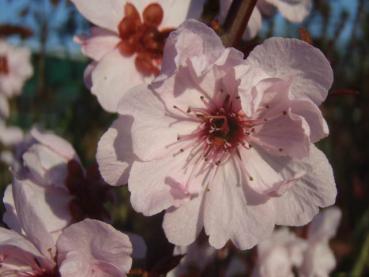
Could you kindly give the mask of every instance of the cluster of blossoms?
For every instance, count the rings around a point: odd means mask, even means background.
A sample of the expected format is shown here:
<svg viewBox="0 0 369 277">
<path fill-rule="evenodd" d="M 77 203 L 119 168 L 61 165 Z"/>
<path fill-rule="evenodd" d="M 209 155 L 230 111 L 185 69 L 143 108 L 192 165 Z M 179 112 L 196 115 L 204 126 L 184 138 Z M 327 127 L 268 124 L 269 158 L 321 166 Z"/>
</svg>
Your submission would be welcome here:
<svg viewBox="0 0 369 277">
<path fill-rule="evenodd" d="M 14 126 L 7 126 L 6 121 L 10 114 L 9 102 L 9 98 L 19 95 L 24 83 L 33 73 L 30 58 L 31 54 L 29 48 L 20 47 L 16 47 L 9 44 L 6 41 L 0 40 L 0 151 L 0 161 L 10 164 L 13 158 L 11 152 L 1 149 L 2 147 L 9 147 L 13 146 L 21 141 L 23 137 L 23 132 L 18 128 Z"/>
<path fill-rule="evenodd" d="M 224 276 L 243 276 L 248 274 L 254 277 L 275 277 L 282 276 L 291 277 L 295 276 L 293 272 L 297 272 L 299 276 L 305 277 L 320 276 L 328 276 L 334 268 L 336 263 L 333 253 L 329 246 L 329 241 L 336 233 L 341 217 L 341 212 L 336 206 L 325 210 L 314 218 L 307 230 L 307 238 L 301 238 L 286 228 L 282 228 L 275 230 L 269 238 L 259 243 L 257 247 L 257 255 L 256 264 L 254 268 L 249 269 L 247 263 L 241 261 L 237 256 L 233 256 L 228 265 Z M 195 243 L 187 247 L 176 247 L 174 251 L 175 255 L 182 254 L 186 254 L 177 268 L 170 272 L 169 276 L 195 276 L 204 274 L 208 266 L 215 262 L 218 256 L 224 255 L 227 259 L 227 253 L 222 253 L 230 250 L 226 248 L 220 251 L 216 250 L 198 239 Z"/>
<path fill-rule="evenodd" d="M 54 134 L 33 129 L 28 137 L 18 146 L 15 160 L 12 167 L 13 175 L 13 183 L 7 187 L 4 197 L 4 203 L 6 210 L 2 219 L 11 230 L 0 228 L 0 276 L 32 276 L 47 277 L 65 276 L 69 277 L 82 276 L 125 276 L 131 267 L 132 242 L 128 236 L 116 230 L 108 224 L 92 218 L 104 218 L 101 196 L 104 189 L 97 176 L 88 179 L 88 172 L 82 168 L 79 159 L 72 146 L 66 141 Z"/>
<path fill-rule="evenodd" d="M 308 244 L 286 229 L 274 230 L 276 225 L 289 226 L 305 226 L 318 214 L 320 209 L 334 204 L 337 192 L 331 166 L 325 156 L 314 144 L 328 135 L 329 129 L 318 107 L 326 98 L 333 81 L 333 73 L 329 62 L 317 48 L 297 39 L 269 38 L 259 45 L 245 58 L 243 53 L 234 48 L 225 48 L 219 37 L 211 28 L 191 18 L 200 18 L 203 1 L 180 1 L 72 0 L 79 11 L 93 24 L 90 35 L 75 37 L 85 55 L 93 60 L 85 70 L 85 82 L 105 110 L 118 113 L 118 118 L 100 139 L 96 155 L 98 166 L 85 170 L 71 144 L 56 135 L 34 129 L 18 144 L 12 165 L 13 183 L 7 187 L 4 198 L 6 210 L 3 220 L 11 230 L 0 228 L 0 275 L 49 277 L 58 276 L 126 276 L 131 267 L 135 236 L 127 236 L 102 221 L 109 221 L 109 216 L 103 205 L 110 195 L 107 184 L 113 186 L 128 185 L 131 204 L 136 211 L 148 216 L 164 212 L 163 229 L 168 240 L 177 246 L 177 254 L 190 245 L 197 254 L 212 260 L 216 251 L 203 246 L 200 252 L 193 244 L 203 229 L 212 248 L 221 249 L 230 241 L 240 250 L 249 249 L 258 244 L 259 259 L 254 272 L 254 276 L 271 276 L 282 268 L 285 276 L 292 276 L 292 267 L 300 268 L 302 276 L 324 275 L 332 269 L 334 262 L 327 241 L 334 235 L 340 216 L 338 210 L 329 210 L 318 216 L 309 228 Z M 252 24 L 261 25 L 259 9 L 265 12 L 273 4 L 291 21 L 301 21 L 310 9 L 311 1 L 264 0 L 258 2 L 248 29 L 249 38 L 257 33 Z M 12 60 L 3 57 L 0 50 L 0 79 L 12 71 Z M 9 95 L 18 90 L 8 82 L 0 82 L 0 89 Z M 220 19 L 224 19 L 232 1 L 221 1 Z M 325 252 L 330 260 L 318 265 L 317 257 Z M 25 79 L 28 71 L 17 66 L 22 73 L 17 78 Z M 228 275 L 241 262 L 235 259 Z M 136 247 L 137 256 L 142 256 L 142 247 Z"/>
</svg>

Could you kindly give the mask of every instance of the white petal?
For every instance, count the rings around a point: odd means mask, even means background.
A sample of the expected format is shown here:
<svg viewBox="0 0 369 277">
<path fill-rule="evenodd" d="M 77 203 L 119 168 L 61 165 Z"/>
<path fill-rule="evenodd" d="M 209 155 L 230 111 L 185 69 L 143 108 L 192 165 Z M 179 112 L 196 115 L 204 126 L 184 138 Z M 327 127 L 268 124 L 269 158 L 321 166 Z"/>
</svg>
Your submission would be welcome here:
<svg viewBox="0 0 369 277">
<path fill-rule="evenodd" d="M 333 71 L 328 61 L 322 52 L 318 49 L 302 41 L 295 39 L 271 38 L 266 40 L 260 45 L 254 48 L 246 60 L 246 67 L 248 70 L 246 74 L 242 79 L 242 87 L 251 87 L 263 79 L 269 77 L 275 77 L 283 79 L 292 79 L 291 90 L 292 95 L 296 98 L 307 98 L 319 105 L 324 101 L 333 82 Z"/>
<path fill-rule="evenodd" d="M 295 161 L 291 162 L 291 166 L 283 171 L 290 172 L 305 171 L 306 173 L 293 187 L 280 197 L 270 199 L 273 203 L 277 212 L 277 224 L 282 225 L 300 226 L 306 224 L 311 221 L 314 216 L 318 213 L 320 207 L 326 207 L 334 204 L 337 194 L 337 190 L 331 166 L 323 153 L 314 146 L 310 146 L 310 153 L 309 158 L 304 159 L 301 164 Z"/>
<path fill-rule="evenodd" d="M 186 246 L 194 242 L 197 236 L 201 230 L 203 226 L 203 221 L 201 207 L 202 209 L 202 195 L 194 198 L 188 201 L 179 207 L 167 210 L 164 217 L 163 226 L 166 235 L 168 240 L 172 243 L 176 245 Z"/>
<path fill-rule="evenodd" d="M 96 157 L 99 167 L 100 172 L 105 181 L 111 185 L 123 185 L 128 183 L 128 177 L 131 166 L 134 160 L 138 160 L 133 151 L 131 138 L 130 134 L 132 122 L 131 118 L 124 116 L 120 116 L 106 132 L 101 138 L 99 142 Z"/>
</svg>

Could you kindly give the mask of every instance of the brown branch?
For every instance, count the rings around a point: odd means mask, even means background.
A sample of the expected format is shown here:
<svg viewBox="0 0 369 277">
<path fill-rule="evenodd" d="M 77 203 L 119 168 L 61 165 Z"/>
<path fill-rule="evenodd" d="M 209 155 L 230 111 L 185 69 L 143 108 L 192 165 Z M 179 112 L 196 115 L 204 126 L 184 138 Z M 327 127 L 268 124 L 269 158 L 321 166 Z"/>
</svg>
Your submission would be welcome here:
<svg viewBox="0 0 369 277">
<path fill-rule="evenodd" d="M 224 44 L 228 47 L 232 46 L 237 47 L 241 40 L 242 36 L 246 29 L 253 10 L 258 0 L 234 0 L 230 8 L 228 13 L 223 27 L 225 31 L 225 35 L 222 37 Z"/>
<path fill-rule="evenodd" d="M 23 38 L 27 38 L 33 35 L 33 31 L 31 29 L 24 27 L 15 25 L 7 24 L 1 24 L 0 27 L 0 37 L 6 37 L 14 35 L 18 35 L 22 37 Z"/>
</svg>

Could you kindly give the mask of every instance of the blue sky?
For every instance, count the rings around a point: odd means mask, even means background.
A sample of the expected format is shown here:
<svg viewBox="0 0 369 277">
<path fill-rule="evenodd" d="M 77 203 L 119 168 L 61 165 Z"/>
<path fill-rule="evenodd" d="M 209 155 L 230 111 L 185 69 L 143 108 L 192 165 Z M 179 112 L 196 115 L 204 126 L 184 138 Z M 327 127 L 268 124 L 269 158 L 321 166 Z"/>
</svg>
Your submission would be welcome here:
<svg viewBox="0 0 369 277">
<path fill-rule="evenodd" d="M 66 0 L 60 0 L 60 6 L 56 9 L 54 9 L 48 0 L 0 0 L 0 23 L 9 23 L 22 24 L 30 27 L 35 30 L 37 30 L 39 25 L 38 23 L 43 14 L 47 14 L 51 29 L 48 48 L 55 51 L 59 50 L 68 49 L 73 52 L 78 52 L 78 49 L 73 42 L 71 37 L 65 40 L 63 44 L 57 39 L 59 37 L 51 34 L 57 32 L 59 27 L 68 20 L 68 15 L 72 6 L 66 4 Z M 355 17 L 357 5 L 357 0 L 330 0 L 333 10 L 333 24 L 330 25 L 331 32 L 335 24 L 335 21 L 339 19 L 339 15 L 342 9 L 346 9 L 349 13 L 349 24 L 347 24 L 341 35 L 341 43 L 350 35 L 352 27 L 352 23 Z M 276 35 L 285 36 L 288 29 L 289 23 L 284 20 L 279 14 L 275 18 L 276 26 L 275 33 Z M 29 5 L 34 13 L 39 13 L 40 15 L 36 20 L 29 16 L 21 18 L 17 15 L 24 5 Z M 38 48 L 38 43 L 36 39 L 32 39 L 26 42 L 33 48 Z M 81 34 L 83 25 L 83 19 L 79 19 L 76 32 Z M 317 32 L 321 27 L 321 23 L 315 20 L 314 24 Z M 28 4 L 32 2 L 32 6 Z M 314 27 L 312 31 L 314 35 Z"/>
</svg>

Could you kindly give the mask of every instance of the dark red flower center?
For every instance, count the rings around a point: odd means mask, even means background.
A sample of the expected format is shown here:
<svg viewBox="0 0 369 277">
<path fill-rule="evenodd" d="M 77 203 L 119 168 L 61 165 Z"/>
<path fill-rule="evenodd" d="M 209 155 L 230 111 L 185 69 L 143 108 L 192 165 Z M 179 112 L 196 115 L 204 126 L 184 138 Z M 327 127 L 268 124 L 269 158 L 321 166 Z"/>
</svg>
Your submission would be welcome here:
<svg viewBox="0 0 369 277">
<path fill-rule="evenodd" d="M 8 60 L 6 56 L 4 56 L 0 55 L 0 75 L 7 75 L 9 72 Z"/>
<path fill-rule="evenodd" d="M 131 3 L 127 3 L 124 8 L 124 17 L 118 25 L 119 33 L 121 40 L 118 46 L 122 54 L 126 56 L 132 56 L 133 54 L 137 54 L 135 58 L 135 65 L 138 71 L 145 76 L 158 75 L 160 71 L 160 67 L 162 60 L 165 42 L 169 34 L 173 29 L 170 28 L 161 30 L 158 29 L 164 17 L 164 12 L 161 6 L 157 3 L 149 4 L 144 10 L 142 14 L 142 20 L 135 6 Z"/>
</svg>

